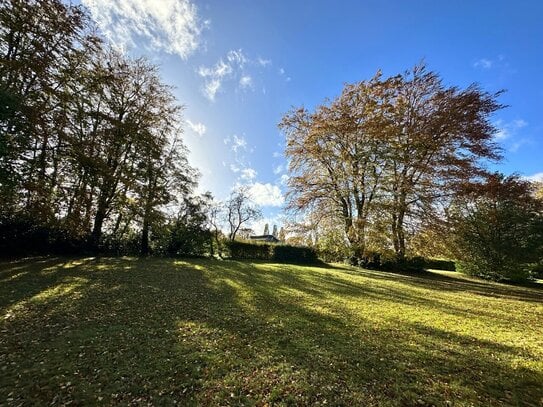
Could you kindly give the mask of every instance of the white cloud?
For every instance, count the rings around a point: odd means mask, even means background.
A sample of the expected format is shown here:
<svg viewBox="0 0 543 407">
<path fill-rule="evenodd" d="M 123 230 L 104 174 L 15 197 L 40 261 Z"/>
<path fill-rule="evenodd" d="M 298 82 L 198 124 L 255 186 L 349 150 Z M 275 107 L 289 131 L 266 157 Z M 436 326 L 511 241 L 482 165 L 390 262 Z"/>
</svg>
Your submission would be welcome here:
<svg viewBox="0 0 543 407">
<path fill-rule="evenodd" d="M 247 151 L 248 149 L 248 145 L 246 140 L 243 136 L 239 136 L 234 134 L 223 139 L 223 143 L 226 145 L 229 145 L 231 150 L 237 154 L 239 150 L 243 150 Z"/>
<path fill-rule="evenodd" d="M 279 165 L 273 168 L 273 173 L 277 175 L 283 172 L 284 168 L 282 164 Z"/>
<path fill-rule="evenodd" d="M 250 67 L 255 65 L 266 66 L 272 62 L 260 57 L 255 60 L 250 59 L 241 49 L 228 51 L 226 55 L 218 60 L 213 66 L 201 66 L 197 71 L 198 75 L 204 79 L 203 94 L 211 101 L 215 101 L 217 95 L 225 83 L 230 81 L 236 83 L 242 89 L 253 89 L 254 79 L 248 72 Z"/>
<path fill-rule="evenodd" d="M 216 64 L 211 67 L 207 67 L 201 66 L 196 72 L 203 78 L 205 82 L 203 91 L 205 96 L 211 101 L 215 100 L 216 95 L 220 89 L 224 81 L 235 77 L 241 74 L 243 80 L 243 70 L 248 60 L 241 49 L 237 50 L 231 50 L 227 53 L 225 58 L 221 58 Z"/>
<path fill-rule="evenodd" d="M 248 58 L 246 57 L 241 49 L 237 49 L 239 50 L 232 50 L 227 53 L 227 59 L 230 63 L 239 67 L 239 68 L 243 68 L 248 61 Z"/>
<path fill-rule="evenodd" d="M 284 155 L 280 152 L 277 151 L 273 152 L 272 156 L 275 158 L 283 157 L 281 156 Z"/>
<path fill-rule="evenodd" d="M 494 64 L 493 61 L 485 58 L 483 58 L 478 60 L 472 65 L 476 68 L 486 69 L 490 69 L 493 65 Z"/>
<path fill-rule="evenodd" d="M 513 121 L 513 126 L 518 129 L 526 127 L 528 124 L 527 122 L 522 119 L 518 119 Z"/>
<path fill-rule="evenodd" d="M 186 120 L 186 122 L 192 131 L 200 136 L 203 136 L 206 132 L 207 130 L 205 125 L 201 123 L 198 122 L 194 123 L 192 121 L 188 120 Z"/>
<path fill-rule="evenodd" d="M 284 202 L 284 198 L 280 189 L 278 186 L 268 183 L 264 184 L 262 183 L 256 182 L 249 185 L 249 193 L 253 201 L 257 204 L 263 206 L 281 206 Z"/>
<path fill-rule="evenodd" d="M 529 176 L 523 177 L 526 179 L 533 182 L 543 182 L 543 172 L 539 172 Z"/>
<path fill-rule="evenodd" d="M 230 170 L 234 173 L 239 173 L 240 174 L 239 179 L 250 182 L 255 179 L 257 175 L 257 171 L 252 168 L 248 167 L 243 167 L 242 164 L 237 163 L 233 163 L 229 165 Z"/>
<path fill-rule="evenodd" d="M 197 7 L 189 0 L 82 0 L 82 2 L 89 10 L 97 24 L 106 37 L 117 47 L 124 50 L 134 47 L 138 41 L 146 41 L 149 48 L 180 56 L 182 59 L 186 59 L 201 46 L 201 32 L 210 22 L 200 20 Z"/>
<path fill-rule="evenodd" d="M 251 76 L 245 75 L 247 76 L 242 76 L 239 82 L 240 85 L 242 89 L 248 88 L 252 88 L 252 82 L 253 84 Z"/>
<path fill-rule="evenodd" d="M 245 168 L 241 170 L 241 179 L 244 180 L 251 181 L 256 178 L 257 174 L 257 171 L 252 168 Z"/>
<path fill-rule="evenodd" d="M 231 150 L 237 153 L 239 149 L 247 150 L 247 142 L 244 137 L 235 135 L 232 136 L 231 146 Z"/>
<path fill-rule="evenodd" d="M 284 68 L 280 67 L 278 71 L 280 75 L 284 75 L 285 73 L 285 72 Z"/>
<path fill-rule="evenodd" d="M 503 141 L 510 138 L 515 135 L 516 135 L 519 130 L 528 126 L 528 123 L 522 119 L 517 119 L 510 122 L 506 122 L 502 119 L 498 119 L 493 125 L 498 129 L 494 136 L 496 141 Z"/>
<path fill-rule="evenodd" d="M 272 61 L 268 59 L 265 59 L 260 57 L 257 59 L 257 63 L 260 65 L 265 67 L 266 66 L 270 64 L 271 64 Z"/>
<path fill-rule="evenodd" d="M 509 151 L 514 153 L 516 152 L 523 146 L 531 143 L 531 140 L 530 140 L 526 138 L 523 138 L 513 143 L 508 149 Z"/>
</svg>

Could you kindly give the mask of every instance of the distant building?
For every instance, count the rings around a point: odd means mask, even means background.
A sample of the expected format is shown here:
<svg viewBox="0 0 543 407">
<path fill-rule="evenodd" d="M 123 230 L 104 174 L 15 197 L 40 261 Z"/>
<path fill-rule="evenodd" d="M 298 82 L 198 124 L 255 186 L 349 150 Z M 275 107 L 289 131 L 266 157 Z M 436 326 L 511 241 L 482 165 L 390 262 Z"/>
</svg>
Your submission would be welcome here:
<svg viewBox="0 0 543 407">
<path fill-rule="evenodd" d="M 250 236 L 250 240 L 256 241 L 260 241 L 274 243 L 278 243 L 279 241 L 279 239 L 272 235 L 268 234 L 266 235 L 264 235 Z"/>
</svg>

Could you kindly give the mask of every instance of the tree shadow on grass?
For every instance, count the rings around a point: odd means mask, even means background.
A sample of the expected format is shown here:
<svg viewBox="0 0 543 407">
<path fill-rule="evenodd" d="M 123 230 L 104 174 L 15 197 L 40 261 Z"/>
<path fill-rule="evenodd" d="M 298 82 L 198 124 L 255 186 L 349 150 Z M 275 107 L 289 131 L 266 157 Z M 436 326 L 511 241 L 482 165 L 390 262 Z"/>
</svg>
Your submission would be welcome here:
<svg viewBox="0 0 543 407">
<path fill-rule="evenodd" d="M 512 360 L 533 358 L 521 348 L 461 335 L 420 324 L 384 320 L 379 323 L 354 313 L 331 298 L 331 294 L 348 295 L 361 300 L 369 294 L 383 300 L 385 294 L 373 287 L 354 285 L 323 270 L 316 277 L 312 268 L 293 269 L 286 266 L 223 261 L 198 261 L 103 259 L 84 262 L 68 267 L 65 261 L 32 267 L 32 272 L 9 283 L 15 285 L 15 298 L 21 305 L 20 314 L 3 321 L 0 343 L 0 363 L 0 394 L 10 394 L 11 404 L 36 404 L 77 402 L 81 404 L 152 404 L 249 405 L 254 404 L 313 405 L 325 403 L 339 405 L 444 405 L 447 400 L 458 404 L 493 405 L 538 404 L 543 396 L 541 371 L 525 367 L 513 368 Z M 61 286 L 76 286 L 63 295 L 39 296 L 39 285 L 44 293 Z M 21 294 L 28 285 L 31 289 L 27 296 Z M 416 301 L 406 294 L 402 301 Z"/>
<path fill-rule="evenodd" d="M 488 297 L 509 299 L 513 300 L 539 303 L 543 303 L 543 286 L 539 284 L 509 285 L 498 283 L 479 281 L 472 278 L 466 278 L 462 276 L 449 276 L 442 273 L 428 272 L 415 274 L 411 274 L 394 272 L 380 272 L 365 270 L 361 269 L 358 273 L 362 275 L 370 275 L 375 279 L 394 281 L 401 281 L 409 285 L 431 289 L 438 291 L 449 292 L 464 292 Z"/>
</svg>

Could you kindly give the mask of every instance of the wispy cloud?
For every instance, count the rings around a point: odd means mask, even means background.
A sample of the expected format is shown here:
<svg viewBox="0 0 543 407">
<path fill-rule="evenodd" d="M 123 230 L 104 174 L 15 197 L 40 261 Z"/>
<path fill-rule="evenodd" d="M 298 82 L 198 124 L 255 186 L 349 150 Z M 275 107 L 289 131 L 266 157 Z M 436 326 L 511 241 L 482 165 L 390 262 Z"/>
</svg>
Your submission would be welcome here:
<svg viewBox="0 0 543 407">
<path fill-rule="evenodd" d="M 226 137 L 223 141 L 225 145 L 229 145 L 231 150 L 235 153 L 238 153 L 239 150 L 247 150 L 247 143 L 246 139 L 242 136 L 239 136 L 234 134 L 234 135 Z"/>
<path fill-rule="evenodd" d="M 82 0 L 83 4 L 87 7 L 103 33 L 118 48 L 125 50 L 132 48 L 139 42 L 151 49 L 163 51 L 170 54 L 175 54 L 185 60 L 201 46 L 201 34 L 204 28 L 209 25 L 209 21 L 202 21 L 198 13 L 198 8 L 189 0 Z"/>
<path fill-rule="evenodd" d="M 251 88 L 253 83 L 252 78 L 251 76 L 247 75 L 246 76 L 242 76 L 239 82 L 240 86 L 242 89 Z"/>
<path fill-rule="evenodd" d="M 257 59 L 257 63 L 262 66 L 266 66 L 271 64 L 272 62 L 271 60 L 258 57 Z"/>
<path fill-rule="evenodd" d="M 531 140 L 527 138 L 523 138 L 519 140 L 514 142 L 508 149 L 508 151 L 515 153 L 516 152 L 523 146 L 529 144 L 531 144 Z"/>
<path fill-rule="evenodd" d="M 273 168 L 273 173 L 277 175 L 283 172 L 284 170 L 284 166 L 281 164 L 278 165 Z"/>
<path fill-rule="evenodd" d="M 525 120 L 521 119 L 517 119 L 509 122 L 505 122 L 504 120 L 500 119 L 493 124 L 498 129 L 494 136 L 496 141 L 503 141 L 508 139 L 516 135 L 520 129 L 524 128 L 529 125 Z"/>
<path fill-rule="evenodd" d="M 250 59 L 241 49 L 228 51 L 226 55 L 218 60 L 213 66 L 201 66 L 197 71 L 198 75 L 204 79 L 203 94 L 211 101 L 215 101 L 217 96 L 224 84 L 228 81 L 236 81 L 240 89 L 252 89 L 254 82 L 253 76 L 250 73 L 250 67 L 255 65 L 266 66 L 272 63 L 270 60 L 266 60 L 260 57 L 255 60 Z"/>
<path fill-rule="evenodd" d="M 284 76 L 286 82 L 290 82 L 291 81 L 291 77 L 289 76 L 285 76 L 286 72 L 284 68 L 282 67 L 278 69 L 278 72 L 280 76 Z"/>
<path fill-rule="evenodd" d="M 490 69 L 494 65 L 494 61 L 491 60 L 486 58 L 481 58 L 473 63 L 473 67 L 475 68 L 486 69 Z"/>
<path fill-rule="evenodd" d="M 197 122 L 193 122 L 189 120 L 186 120 L 186 122 L 191 130 L 195 133 L 199 135 L 201 137 L 206 133 L 207 129 L 205 125 L 201 123 Z"/>
<path fill-rule="evenodd" d="M 516 69 L 512 67 L 510 63 L 504 55 L 499 55 L 492 58 L 483 58 L 479 59 L 472 63 L 473 68 L 482 71 L 491 71 L 495 73 L 503 76 L 504 75 L 508 76 L 517 73 Z"/>
<path fill-rule="evenodd" d="M 241 170 L 241 175 L 240 177 L 242 180 L 251 181 L 256 178 L 257 174 L 257 171 L 252 168 L 245 168 Z"/>
</svg>

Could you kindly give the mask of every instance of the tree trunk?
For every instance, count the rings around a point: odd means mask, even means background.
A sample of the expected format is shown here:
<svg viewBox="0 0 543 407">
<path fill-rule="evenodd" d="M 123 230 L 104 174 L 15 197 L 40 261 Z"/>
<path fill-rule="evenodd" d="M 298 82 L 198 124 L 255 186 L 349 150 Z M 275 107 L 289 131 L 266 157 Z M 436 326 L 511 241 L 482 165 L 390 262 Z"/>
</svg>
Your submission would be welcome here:
<svg viewBox="0 0 543 407">
<path fill-rule="evenodd" d="M 142 256 L 145 256 L 149 254 L 149 224 L 148 217 L 145 217 L 143 224 L 142 230 L 142 234 L 140 251 Z"/>
<path fill-rule="evenodd" d="M 219 237 L 219 232 L 217 228 L 215 228 L 215 232 L 214 232 L 216 244 L 217 244 L 217 251 L 219 258 L 222 258 L 222 250 Z"/>
<path fill-rule="evenodd" d="M 399 210 L 397 214 L 392 214 L 392 236 L 394 248 L 397 260 L 403 260 L 405 257 L 405 237 L 404 224 L 405 210 Z"/>
<path fill-rule="evenodd" d="M 143 219 L 143 223 L 141 241 L 141 245 L 140 249 L 141 255 L 145 256 L 149 254 L 149 236 L 150 222 L 151 214 L 153 206 L 153 202 L 155 198 L 156 178 L 152 167 L 152 163 L 148 161 L 148 166 L 147 173 L 148 181 L 147 188 L 148 188 Z"/>
<path fill-rule="evenodd" d="M 102 234 L 102 229 L 105 218 L 106 212 L 105 207 L 99 205 L 95 218 L 93 228 L 91 235 L 91 245 L 93 249 L 98 249 L 100 242 Z"/>
<path fill-rule="evenodd" d="M 103 224 L 105 220 L 107 212 L 107 199 L 103 191 L 99 195 L 98 201 L 98 205 L 94 221 L 93 229 L 91 235 L 91 245 L 93 249 L 98 249 L 101 240 Z"/>
</svg>

